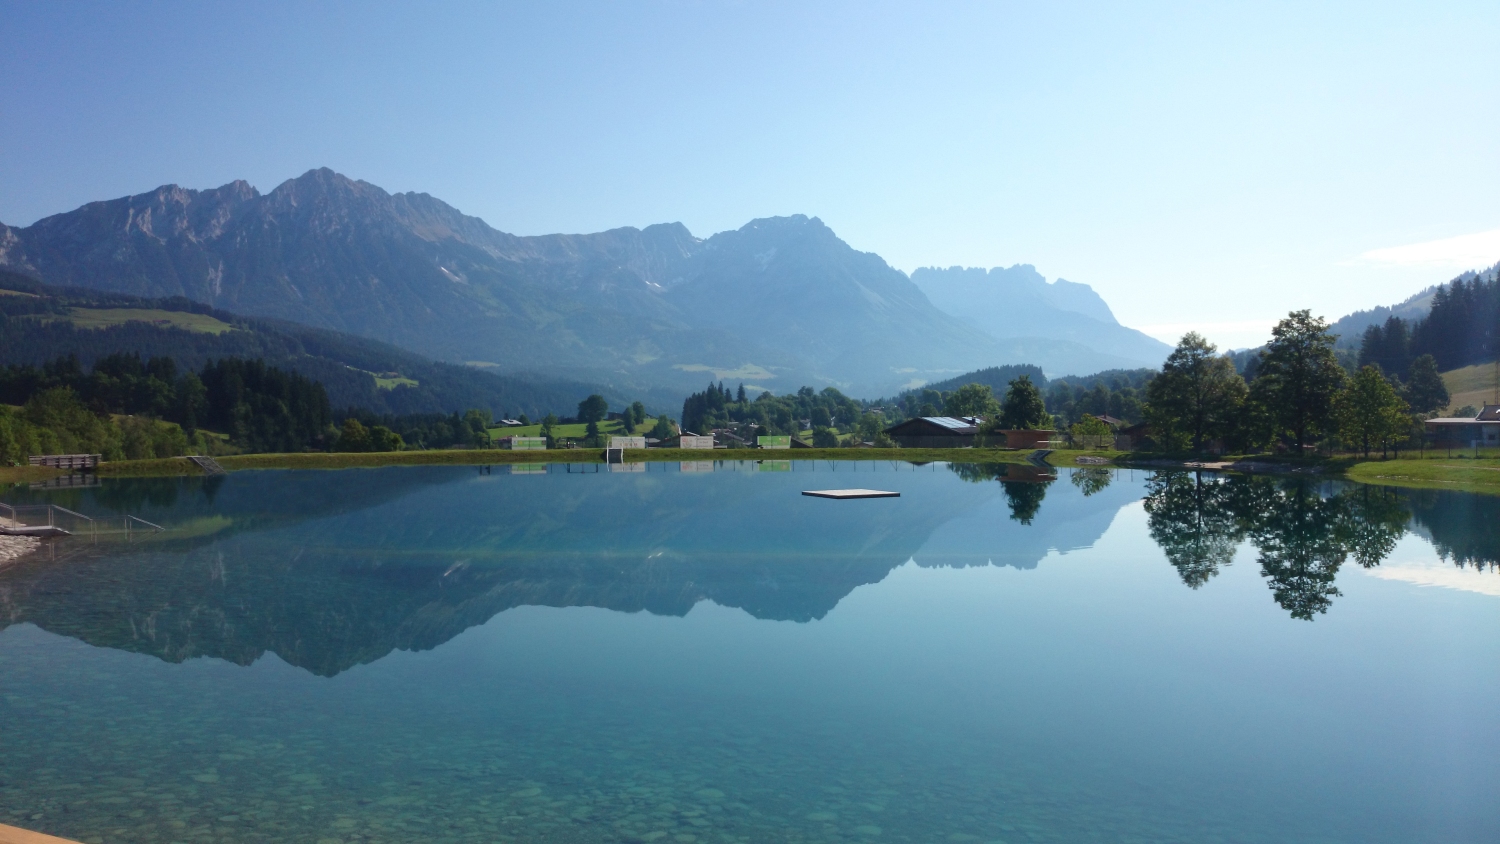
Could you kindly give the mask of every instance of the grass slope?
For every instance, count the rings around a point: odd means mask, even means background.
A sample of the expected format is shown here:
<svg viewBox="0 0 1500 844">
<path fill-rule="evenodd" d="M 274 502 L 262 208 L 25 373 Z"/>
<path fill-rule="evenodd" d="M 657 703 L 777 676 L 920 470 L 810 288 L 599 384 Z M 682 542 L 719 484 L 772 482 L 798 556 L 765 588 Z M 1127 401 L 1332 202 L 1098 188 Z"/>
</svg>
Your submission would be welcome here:
<svg viewBox="0 0 1500 844">
<path fill-rule="evenodd" d="M 1441 376 L 1450 394 L 1449 408 L 1455 409 L 1470 405 L 1476 408 L 1481 408 L 1486 404 L 1493 404 L 1497 402 L 1497 366 L 1494 362 L 1470 366 L 1442 373 Z"/>
<path fill-rule="evenodd" d="M 173 327 L 194 332 L 218 335 L 233 330 L 233 326 L 207 314 L 157 309 L 123 308 L 72 308 L 66 319 L 80 328 L 94 329 L 127 324 L 131 322 L 141 322 L 160 327 Z"/>
<path fill-rule="evenodd" d="M 491 437 L 496 439 L 513 436 L 530 437 L 541 437 L 541 424 L 518 427 L 497 427 L 488 429 Z M 587 435 L 587 423 L 564 425 L 560 424 L 553 427 L 553 437 L 564 439 L 581 439 Z M 599 429 L 602 435 L 629 435 L 624 423 L 619 420 L 610 420 L 599 423 Z M 644 425 L 632 433 L 642 436 L 654 426 L 656 420 L 648 419 Z"/>
</svg>

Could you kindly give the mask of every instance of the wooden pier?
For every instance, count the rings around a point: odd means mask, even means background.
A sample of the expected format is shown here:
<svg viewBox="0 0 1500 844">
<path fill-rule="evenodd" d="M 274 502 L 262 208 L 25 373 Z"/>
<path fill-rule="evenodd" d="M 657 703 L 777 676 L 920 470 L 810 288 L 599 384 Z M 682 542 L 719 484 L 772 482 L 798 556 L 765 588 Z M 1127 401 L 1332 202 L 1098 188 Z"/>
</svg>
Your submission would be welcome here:
<svg viewBox="0 0 1500 844">
<path fill-rule="evenodd" d="M 64 455 L 46 455 L 32 456 L 28 458 L 29 465 L 77 471 L 88 471 L 97 469 L 101 458 L 101 454 L 68 454 Z"/>
</svg>

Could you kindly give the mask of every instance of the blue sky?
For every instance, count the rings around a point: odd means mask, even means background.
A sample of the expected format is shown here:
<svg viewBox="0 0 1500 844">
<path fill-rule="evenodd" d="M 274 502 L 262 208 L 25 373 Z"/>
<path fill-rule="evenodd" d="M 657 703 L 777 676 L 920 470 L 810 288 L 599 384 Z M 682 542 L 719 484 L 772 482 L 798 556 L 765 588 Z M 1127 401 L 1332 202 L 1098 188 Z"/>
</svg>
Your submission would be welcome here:
<svg viewBox="0 0 1500 844">
<path fill-rule="evenodd" d="M 202 189 L 243 177 L 262 190 L 320 165 L 395 191 L 424 190 L 505 231 L 528 234 L 680 221 L 701 236 L 778 213 L 818 215 L 855 248 L 879 253 L 895 266 L 1035 264 L 1044 275 L 1093 284 L 1123 321 L 1169 339 L 1195 326 L 1226 347 L 1261 343 L 1275 318 L 1301 306 L 1329 316 L 1392 301 L 1500 256 L 1500 4 L 1164 4 L 616 3 L 495 4 L 177 3 L 95 4 L 0 1 L 0 220 L 12 225 L 169 182 Z"/>
</svg>

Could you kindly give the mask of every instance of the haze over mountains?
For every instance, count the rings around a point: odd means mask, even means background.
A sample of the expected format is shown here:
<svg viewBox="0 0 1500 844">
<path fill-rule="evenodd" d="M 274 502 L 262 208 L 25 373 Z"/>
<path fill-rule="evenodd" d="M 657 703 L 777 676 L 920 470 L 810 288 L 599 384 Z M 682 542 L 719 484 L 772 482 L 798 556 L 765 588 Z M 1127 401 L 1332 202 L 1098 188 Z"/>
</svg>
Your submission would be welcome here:
<svg viewBox="0 0 1500 844">
<path fill-rule="evenodd" d="M 1020 264 L 1007 268 L 919 268 L 910 277 L 937 307 L 966 321 L 997 338 L 1045 337 L 1069 341 L 1096 353 L 1080 361 L 1042 367 L 1050 374 L 1084 374 L 1102 369 L 1160 365 L 1172 347 L 1137 330 L 1120 325 L 1106 302 L 1089 286 L 1059 278 L 1050 283 L 1032 265 Z M 1117 359 L 1104 366 L 1096 366 L 1096 357 L 1101 351 Z"/>
<path fill-rule="evenodd" d="M 513 236 L 424 194 L 389 192 L 320 168 L 261 194 L 243 180 L 202 192 L 169 185 L 148 193 L 96 203 L 18 229 L 0 225 L 0 264 L 48 282 L 155 297 L 180 295 L 236 313 L 283 319 L 385 341 L 441 360 L 602 382 L 626 391 L 685 392 L 715 378 L 786 393 L 802 385 L 838 387 L 853 395 L 873 395 L 987 366 L 1032 362 L 1053 375 L 1160 364 L 1168 347 L 1116 322 L 1107 305 L 1085 285 L 1046 281 L 1027 265 L 998 270 L 920 270 L 911 279 L 873 253 L 854 251 L 817 218 L 794 216 L 755 220 L 737 230 L 698 239 L 678 222 L 580 235 Z"/>
</svg>

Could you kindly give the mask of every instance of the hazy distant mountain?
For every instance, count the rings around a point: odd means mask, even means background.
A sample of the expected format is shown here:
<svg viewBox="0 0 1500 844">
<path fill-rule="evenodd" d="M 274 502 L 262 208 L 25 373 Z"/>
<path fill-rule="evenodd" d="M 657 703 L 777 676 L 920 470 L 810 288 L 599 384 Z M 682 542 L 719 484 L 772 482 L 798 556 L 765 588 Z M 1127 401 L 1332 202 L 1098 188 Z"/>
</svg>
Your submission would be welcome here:
<svg viewBox="0 0 1500 844">
<path fill-rule="evenodd" d="M 1100 358 L 1044 367 L 1051 375 L 1116 368 L 1158 367 L 1171 350 L 1170 346 L 1137 330 L 1120 325 L 1106 303 L 1090 286 L 1059 279 L 1050 284 L 1032 265 L 1020 264 L 1007 268 L 918 268 L 910 278 L 938 308 L 965 320 L 997 338 L 1045 337 L 1070 341 L 1093 351 Z"/>
<path fill-rule="evenodd" d="M 797 216 L 755 221 L 738 230 L 699 240 L 678 223 L 619 229 L 595 234 L 521 237 L 505 234 L 425 194 L 394 194 L 321 168 L 284 183 L 264 196 L 242 181 L 202 192 L 168 185 L 150 193 L 91 204 L 20 229 L 0 226 L 0 264 L 35 274 L 47 282 L 158 297 L 177 295 L 248 315 L 279 318 L 383 340 L 442 360 L 496 364 L 505 372 L 538 371 L 610 383 L 626 391 L 654 386 L 685 390 L 713 378 L 784 391 L 809 383 L 867 395 L 999 363 L 1036 363 L 1051 371 L 1091 371 L 1136 361 L 1051 332 L 1064 322 L 1033 320 L 1036 331 L 998 335 L 940 311 L 912 281 L 874 254 L 854 251 L 816 218 Z"/>
</svg>

